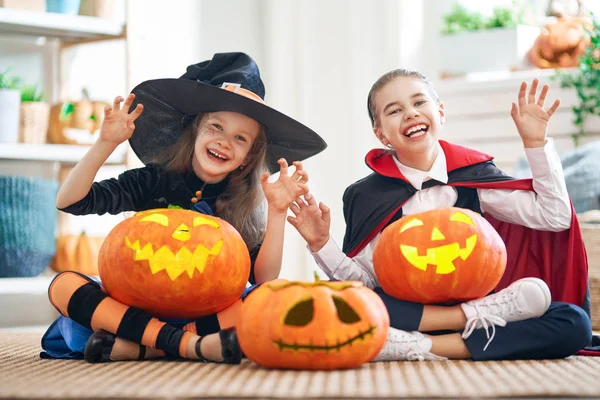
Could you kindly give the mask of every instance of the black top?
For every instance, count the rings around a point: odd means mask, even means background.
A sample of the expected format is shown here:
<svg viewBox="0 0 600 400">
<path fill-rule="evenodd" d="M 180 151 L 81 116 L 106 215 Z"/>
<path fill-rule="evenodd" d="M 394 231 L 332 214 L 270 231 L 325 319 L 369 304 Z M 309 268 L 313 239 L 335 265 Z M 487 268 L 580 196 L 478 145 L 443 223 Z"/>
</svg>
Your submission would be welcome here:
<svg viewBox="0 0 600 400">
<path fill-rule="evenodd" d="M 227 188 L 228 178 L 215 184 L 208 184 L 203 188 L 204 182 L 196 176 L 193 171 L 184 174 L 180 174 L 168 171 L 154 164 L 150 164 L 144 167 L 125 171 L 116 178 L 112 178 L 98 182 L 94 182 L 88 194 L 82 200 L 59 210 L 75 215 L 100 214 L 117 214 L 127 211 L 142 211 L 157 208 L 166 208 L 170 205 L 180 207 L 184 209 L 191 209 L 193 205 L 191 201 L 197 191 L 202 189 L 202 200 L 215 212 L 216 198 Z M 251 265 L 250 282 L 254 285 L 254 265 L 260 245 L 250 251 Z"/>
</svg>

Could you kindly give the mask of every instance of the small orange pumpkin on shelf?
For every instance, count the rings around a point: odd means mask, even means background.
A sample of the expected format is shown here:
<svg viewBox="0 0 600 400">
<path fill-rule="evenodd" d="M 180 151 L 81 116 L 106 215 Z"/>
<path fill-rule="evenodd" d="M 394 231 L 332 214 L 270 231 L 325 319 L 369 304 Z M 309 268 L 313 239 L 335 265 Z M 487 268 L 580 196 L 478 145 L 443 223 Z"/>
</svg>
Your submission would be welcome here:
<svg viewBox="0 0 600 400">
<path fill-rule="evenodd" d="M 108 293 L 114 298 L 124 304 L 142 309 L 156 317 L 175 318 L 194 318 L 218 312 L 226 308 L 240 298 L 249 277 L 250 269 L 250 256 L 245 243 L 237 230 L 224 220 L 193 211 L 173 208 L 169 209 L 157 209 L 140 212 L 116 225 L 107 236 L 102 246 L 99 257 L 99 275 Z"/>
<path fill-rule="evenodd" d="M 374 270 L 383 290 L 388 294 L 399 299 L 427 304 L 431 304 L 469 300 L 487 295 L 497 286 L 505 270 L 507 257 L 505 245 L 498 233 L 482 216 L 469 210 L 451 207 L 433 210 L 404 217 L 388 226 L 382 233 L 376 245 L 373 256 Z"/>
<path fill-rule="evenodd" d="M 380 352 L 386 340 L 389 327 L 389 316 L 383 301 L 375 293 L 360 282 L 349 281 L 329 282 L 324 281 L 310 282 L 292 282 L 279 279 L 264 284 L 251 292 L 243 302 L 236 326 L 240 346 L 247 358 L 264 367 L 271 368 L 322 370 L 353 368 L 371 360 Z"/>
<path fill-rule="evenodd" d="M 57 237 L 56 242 L 57 243 L 55 256 L 52 262 L 51 267 L 54 271 L 59 272 L 70 270 L 79 272 L 88 275 L 98 275 L 98 256 L 104 237 L 90 237 L 84 232 L 79 235 L 61 235 Z"/>
</svg>

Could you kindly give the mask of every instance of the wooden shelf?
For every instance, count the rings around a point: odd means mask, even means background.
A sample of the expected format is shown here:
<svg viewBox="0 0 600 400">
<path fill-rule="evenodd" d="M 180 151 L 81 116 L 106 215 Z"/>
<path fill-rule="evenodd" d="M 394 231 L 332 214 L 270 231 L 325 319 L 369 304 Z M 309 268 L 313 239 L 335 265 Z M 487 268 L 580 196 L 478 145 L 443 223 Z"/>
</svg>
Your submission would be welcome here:
<svg viewBox="0 0 600 400">
<path fill-rule="evenodd" d="M 112 39 L 124 37 L 125 33 L 125 27 L 122 23 L 106 19 L 86 16 L 57 14 L 59 13 L 36 12 L 16 9 L 0 8 L 0 34 L 5 35 L 43 36 L 61 39 L 65 43 L 73 43 Z"/>
<path fill-rule="evenodd" d="M 0 143 L 0 160 L 46 161 L 47 162 L 60 162 L 64 164 L 76 164 L 89 151 L 90 146 L 45 144 L 41 145 Z M 104 165 L 118 165 L 126 163 L 127 153 L 127 145 L 125 144 L 118 147 L 109 158 Z"/>
</svg>

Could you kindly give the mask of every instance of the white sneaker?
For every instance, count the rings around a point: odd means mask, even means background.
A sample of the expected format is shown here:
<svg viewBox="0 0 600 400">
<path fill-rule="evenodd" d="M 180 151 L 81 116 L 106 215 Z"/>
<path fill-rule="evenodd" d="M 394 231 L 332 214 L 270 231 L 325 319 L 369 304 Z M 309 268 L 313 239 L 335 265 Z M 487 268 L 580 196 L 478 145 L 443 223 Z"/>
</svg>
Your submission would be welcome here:
<svg viewBox="0 0 600 400">
<path fill-rule="evenodd" d="M 409 332 L 396 329 L 390 327 L 387 340 L 383 348 L 373 362 L 382 361 L 405 361 L 446 360 L 446 358 L 435 355 L 430 352 L 432 345 L 432 341 L 421 333 L 417 331 Z"/>
<path fill-rule="evenodd" d="M 495 325 L 504 326 L 509 322 L 519 321 L 539 317 L 546 312 L 551 302 L 551 296 L 549 288 L 543 280 L 536 278 L 522 278 L 497 293 L 461 304 L 461 307 L 467 318 L 467 322 L 462 337 L 467 339 L 475 329 L 485 328 L 488 340 L 484 352 L 495 336 Z M 492 333 L 488 332 L 491 327 Z"/>
</svg>

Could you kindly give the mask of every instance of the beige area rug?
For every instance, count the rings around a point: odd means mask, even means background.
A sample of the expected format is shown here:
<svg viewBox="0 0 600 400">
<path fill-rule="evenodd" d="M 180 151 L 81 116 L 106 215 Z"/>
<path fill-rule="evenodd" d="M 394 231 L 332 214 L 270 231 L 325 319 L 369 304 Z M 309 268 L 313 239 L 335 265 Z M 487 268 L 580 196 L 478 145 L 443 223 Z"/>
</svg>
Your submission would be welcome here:
<svg viewBox="0 0 600 400">
<path fill-rule="evenodd" d="M 288 371 L 267 370 L 249 362 L 236 366 L 190 362 L 175 362 L 157 361 L 90 364 L 83 361 L 57 360 L 41 360 L 39 356 L 41 335 L 36 333 L 0 333 L 0 398 L 70 398 L 74 399 L 133 398 L 153 399 L 230 398 L 304 398 L 313 399 L 336 398 L 390 398 L 529 397 L 600 397 L 600 357 L 572 357 L 565 360 L 547 361 L 487 362 L 411 362 L 373 363 L 354 370 L 326 372 Z"/>
</svg>

